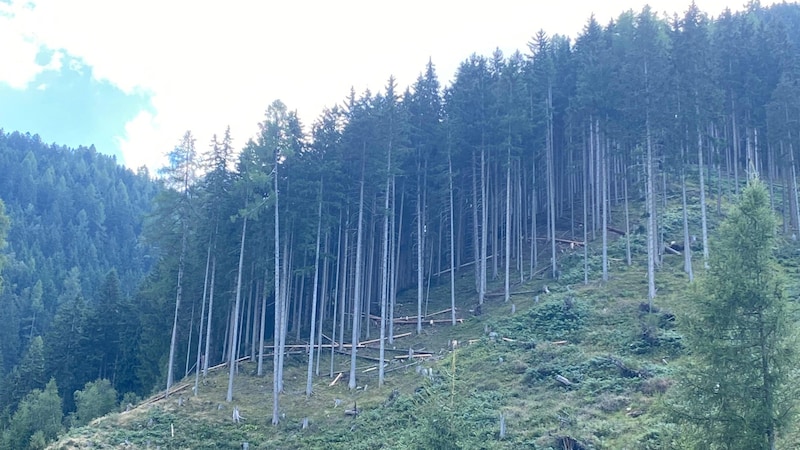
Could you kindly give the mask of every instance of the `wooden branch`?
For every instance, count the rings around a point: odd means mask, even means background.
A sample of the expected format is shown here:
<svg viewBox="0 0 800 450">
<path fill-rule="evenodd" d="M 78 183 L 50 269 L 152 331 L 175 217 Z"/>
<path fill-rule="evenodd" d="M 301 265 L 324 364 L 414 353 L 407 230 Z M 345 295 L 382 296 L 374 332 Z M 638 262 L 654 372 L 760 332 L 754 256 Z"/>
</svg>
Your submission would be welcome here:
<svg viewBox="0 0 800 450">
<path fill-rule="evenodd" d="M 341 378 L 343 376 L 343 372 L 339 372 L 332 382 L 328 385 L 331 387 L 335 385 Z"/>
</svg>

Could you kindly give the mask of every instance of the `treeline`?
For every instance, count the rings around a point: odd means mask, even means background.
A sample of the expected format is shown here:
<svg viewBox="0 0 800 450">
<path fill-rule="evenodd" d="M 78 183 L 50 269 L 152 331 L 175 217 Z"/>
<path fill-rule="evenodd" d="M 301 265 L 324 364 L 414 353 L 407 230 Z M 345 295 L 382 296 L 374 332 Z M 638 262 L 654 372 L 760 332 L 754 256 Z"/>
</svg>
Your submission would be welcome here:
<svg viewBox="0 0 800 450">
<path fill-rule="evenodd" d="M 450 319 L 485 300 L 488 282 L 501 279 L 506 300 L 514 283 L 543 275 L 577 283 L 608 278 L 608 228 L 622 231 L 626 264 L 648 263 L 650 299 L 656 294 L 656 275 L 666 239 L 690 242 L 696 234 L 706 261 L 710 252 L 706 216 L 720 207 L 723 197 L 737 195 L 750 173 L 757 170 L 768 184 L 786 233 L 796 233 L 800 224 L 795 167 L 800 111 L 799 77 L 800 7 L 782 3 L 765 9 L 754 1 L 742 12 L 709 19 L 692 4 L 682 16 L 660 19 L 649 9 L 624 13 L 606 25 L 590 18 L 577 40 L 537 32 L 525 53 L 472 55 L 461 64 L 451 84 L 443 89 L 431 62 L 408 89 L 401 91 L 390 77 L 383 92 L 350 93 L 342 105 L 324 110 L 307 135 L 296 114 L 278 100 L 268 107 L 258 134 L 237 150 L 228 131 L 208 143 L 197 143 L 189 131 L 170 154 L 170 164 L 160 174 L 167 188 L 158 192 L 145 232 L 153 251 L 130 255 L 110 272 L 94 278 L 97 305 L 116 305 L 100 315 L 113 330 L 102 341 L 107 347 L 66 348 L 53 353 L 64 357 L 93 351 L 99 368 L 87 376 L 110 378 L 117 391 L 147 393 L 194 371 L 247 356 L 258 361 L 258 374 L 273 369 L 274 423 L 278 423 L 284 349 L 286 341 L 345 344 L 375 337 L 391 344 L 398 291 L 415 295 L 416 331 L 421 330 L 431 284 L 450 283 L 452 308 Z M 36 335 L 44 335 L 44 354 L 49 347 L 47 331 L 31 309 L 19 314 L 32 327 L 15 327 L 15 343 L 33 348 Z M 148 276 L 135 293 L 128 288 L 126 264 L 149 264 L 144 255 L 158 255 Z M 306 390 L 310 395 L 312 376 L 333 372 L 313 346 L 309 356 Z M 570 245 L 583 251 L 584 264 L 560 267 L 557 255 Z M 61 317 L 94 317 L 79 311 L 92 302 L 65 298 Z M 478 298 L 455 298 L 455 277 L 469 277 Z M 602 251 L 602 264 L 589 263 L 586 243 L 594 240 Z M 630 217 L 629 200 L 645 202 L 645 217 Z M 278 347 L 270 367 L 262 357 L 267 340 Z M 350 356 L 350 387 L 357 386 L 354 351 Z M 668 205 L 681 204 L 682 218 L 667 217 Z M 689 213 L 701 216 L 702 229 L 689 229 Z M 76 334 L 74 339 L 99 339 L 94 329 Z M 685 266 L 691 276 L 693 260 L 687 244 Z M 233 395 L 234 365 L 230 365 L 229 401 Z M 694 185 L 699 198 L 690 198 L 684 187 Z M 88 210 L 86 228 L 92 231 L 93 217 Z M 22 285 L 35 292 L 36 279 Z M 53 328 L 60 321 L 50 307 Z M 671 192 L 668 186 L 683 186 L 682 192 Z M 46 297 L 56 300 L 65 288 Z M 58 384 L 65 399 L 72 394 Z"/>
<path fill-rule="evenodd" d="M 397 293 L 406 289 L 415 292 L 416 331 L 420 333 L 431 283 L 451 283 L 453 312 L 475 306 L 472 299 L 455 298 L 455 277 L 473 278 L 478 305 L 484 301 L 489 281 L 502 280 L 506 300 L 513 284 L 541 274 L 576 282 L 608 278 L 608 229 L 622 231 L 627 264 L 647 261 L 651 301 L 666 239 L 686 242 L 685 269 L 692 276 L 691 242 L 697 237 L 704 262 L 709 258 L 707 208 L 719 210 L 723 197 L 737 195 L 746 178 L 757 171 L 768 183 L 787 234 L 799 228 L 795 157 L 798 135 L 794 126 L 800 117 L 797 53 L 800 8 L 786 4 L 763 8 L 754 1 L 742 12 L 709 19 L 692 4 L 682 16 L 659 18 L 649 9 L 624 13 L 606 26 L 591 18 L 576 41 L 539 32 L 533 38 L 526 53 L 473 55 L 461 64 L 452 83 L 443 89 L 431 62 L 408 90 L 400 91 L 391 76 L 382 92 L 351 93 L 342 104 L 325 110 L 306 135 L 296 115 L 278 100 L 268 108 L 258 134 L 235 153 L 228 134 L 201 148 L 187 131 L 163 174 L 170 187 L 156 203 L 157 237 L 163 256 L 141 297 L 160 310 L 150 328 L 161 330 L 168 370 L 158 375 L 169 386 L 177 376 L 242 357 L 258 360 L 258 374 L 262 375 L 264 342 L 272 340 L 278 351 L 273 353 L 274 422 L 278 422 L 284 348 L 287 340 L 344 345 L 375 337 L 392 343 Z M 583 249 L 583 266 L 559 267 L 558 255 L 564 244 Z M 640 227 L 632 230 L 628 200 L 643 200 L 647 210 Z M 319 364 L 320 353 L 311 348 L 306 390 L 310 395 L 312 375 L 334 371 Z M 603 263 L 589 265 L 585 242 L 596 239 Z M 678 203 L 684 215 L 676 220 L 665 215 L 668 205 Z M 701 216 L 702 229 L 689 229 L 689 213 Z M 351 352 L 349 385 L 356 387 L 355 356 Z M 689 198 L 685 185 L 696 185 L 699 199 Z M 229 401 L 233 395 L 234 365 L 230 365 Z M 684 186 L 680 193 L 667 190 L 670 185 Z"/>
</svg>

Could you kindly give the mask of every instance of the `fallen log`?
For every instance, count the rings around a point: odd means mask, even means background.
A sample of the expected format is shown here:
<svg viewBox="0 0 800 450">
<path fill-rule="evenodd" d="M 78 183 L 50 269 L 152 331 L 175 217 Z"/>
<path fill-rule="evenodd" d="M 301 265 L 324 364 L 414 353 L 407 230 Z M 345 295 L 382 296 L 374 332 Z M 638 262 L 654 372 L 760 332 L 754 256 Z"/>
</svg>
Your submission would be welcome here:
<svg viewBox="0 0 800 450">
<path fill-rule="evenodd" d="M 335 385 L 342 377 L 343 376 L 343 372 L 339 372 L 332 382 L 328 385 L 331 387 Z"/>
<path fill-rule="evenodd" d="M 533 294 L 541 292 L 540 290 L 530 290 L 526 291 L 512 292 L 508 295 L 513 296 L 518 295 Z M 485 293 L 484 296 L 487 297 L 496 297 L 503 296 L 506 294 L 503 292 L 494 292 L 490 293 Z"/>
<path fill-rule="evenodd" d="M 395 356 L 394 359 L 399 360 L 403 360 L 413 358 L 423 358 L 435 356 L 431 353 L 413 353 L 415 354 L 407 355 L 409 354 Z"/>
<path fill-rule="evenodd" d="M 356 357 L 368 360 L 377 362 L 381 362 L 380 358 L 373 357 L 359 354 L 356 351 Z M 335 350 L 336 353 L 352 356 L 352 353 L 350 352 Z M 387 360 L 386 360 L 381 361 L 385 363 L 390 362 Z"/>
<path fill-rule="evenodd" d="M 664 249 L 670 253 L 680 256 L 682 253 L 674 249 L 670 246 L 668 245 L 664 245 Z"/>
</svg>

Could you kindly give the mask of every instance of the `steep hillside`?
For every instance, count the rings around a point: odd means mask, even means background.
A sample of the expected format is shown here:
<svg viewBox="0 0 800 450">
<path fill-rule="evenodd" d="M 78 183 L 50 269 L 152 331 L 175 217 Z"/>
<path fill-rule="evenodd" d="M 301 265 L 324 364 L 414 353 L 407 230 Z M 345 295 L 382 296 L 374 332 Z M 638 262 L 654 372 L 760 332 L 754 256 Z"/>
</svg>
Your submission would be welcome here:
<svg viewBox="0 0 800 450">
<path fill-rule="evenodd" d="M 311 398 L 305 395 L 306 350 L 293 346 L 288 358 L 279 426 L 271 426 L 271 357 L 264 377 L 256 376 L 256 363 L 246 360 L 240 363 L 233 402 L 224 402 L 228 368 L 219 367 L 200 380 L 197 396 L 193 394 L 194 378 L 183 380 L 167 400 L 160 396 L 94 421 L 90 426 L 73 430 L 49 448 L 243 448 L 323 448 L 413 448 L 668 449 L 676 428 L 663 422 L 660 399 L 676 379 L 675 367 L 687 353 L 675 323 L 680 318 L 688 282 L 680 255 L 667 254 L 657 275 L 658 296 L 651 309 L 648 305 L 643 236 L 633 235 L 634 265 L 625 265 L 625 238 L 617 238 L 608 249 L 613 266 L 609 282 L 583 284 L 583 248 L 563 245 L 560 258 L 564 274 L 559 282 L 540 276 L 515 286 L 510 302 L 503 301 L 501 284 L 494 282 L 479 315 L 475 309 L 458 309 L 462 322 L 455 326 L 434 322 L 449 305 L 449 288 L 444 281 L 432 289 L 424 333 L 416 337 L 413 325 L 398 323 L 385 386 L 378 387 L 374 343 L 359 350 L 358 389 L 347 389 L 348 357 L 336 353 L 333 365 L 325 349 Z M 780 262 L 792 273 L 797 273 L 796 243 L 787 243 Z M 459 278 L 459 304 L 475 297 L 471 277 L 462 273 Z M 401 295 L 399 322 L 416 313 L 414 297 Z M 588 264 L 596 281 L 600 255 L 598 247 L 590 245 Z M 800 440 L 800 435 L 785 436 L 783 449 Z M 664 217 L 681 217 L 672 206 Z M 235 408 L 243 419 L 237 424 L 232 417 Z M 567 240 L 574 240 L 565 230 L 558 235 Z M 797 293 L 797 284 L 791 283 L 790 292 Z M 721 217 L 714 214 L 712 225 Z"/>
</svg>

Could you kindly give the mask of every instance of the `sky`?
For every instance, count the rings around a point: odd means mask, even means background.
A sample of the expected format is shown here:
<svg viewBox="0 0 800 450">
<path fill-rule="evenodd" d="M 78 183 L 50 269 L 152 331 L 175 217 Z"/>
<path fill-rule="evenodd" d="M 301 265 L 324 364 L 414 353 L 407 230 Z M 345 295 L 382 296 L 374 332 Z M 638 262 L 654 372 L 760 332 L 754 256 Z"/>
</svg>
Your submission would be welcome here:
<svg viewBox="0 0 800 450">
<path fill-rule="evenodd" d="M 600 0 L 499 0 L 476 2 L 457 0 L 406 0 L 400 3 L 377 0 L 192 0 L 0 0 L 0 130 L 38 133 L 43 140 L 73 147 L 95 145 L 98 151 L 115 156 L 119 163 L 135 170 L 145 165 L 152 174 L 166 163 L 165 156 L 189 129 L 196 136 L 198 150 L 206 150 L 214 133 L 220 136 L 229 125 L 237 148 L 256 134 L 268 105 L 277 98 L 297 113 L 308 129 L 325 108 L 342 103 L 352 88 L 358 93 L 381 91 L 392 74 L 401 90 L 413 83 L 431 59 L 443 86 L 451 82 L 460 63 L 474 53 L 488 56 L 498 47 L 506 56 L 517 50 L 527 53 L 527 44 L 537 31 L 576 37 L 593 13 L 602 25 L 626 10 L 640 11 L 647 2 L 655 12 L 671 15 L 687 10 L 690 0 Z M 700 9 L 714 17 L 727 8 L 741 10 L 746 0 L 695 0 Z"/>
</svg>

